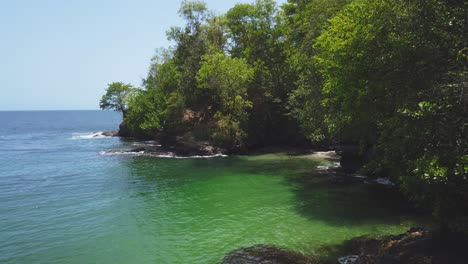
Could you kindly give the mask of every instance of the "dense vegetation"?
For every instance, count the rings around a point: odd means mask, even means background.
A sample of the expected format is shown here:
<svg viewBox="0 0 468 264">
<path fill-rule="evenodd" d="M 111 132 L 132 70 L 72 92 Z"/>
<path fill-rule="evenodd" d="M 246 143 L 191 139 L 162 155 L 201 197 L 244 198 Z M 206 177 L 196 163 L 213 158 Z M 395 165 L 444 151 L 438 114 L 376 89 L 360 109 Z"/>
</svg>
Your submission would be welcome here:
<svg viewBox="0 0 468 264">
<path fill-rule="evenodd" d="M 273 0 L 258 0 L 252 4 L 237 4 L 225 14 L 216 15 L 209 11 L 202 1 L 183 1 L 179 14 L 186 20 L 186 26 L 171 28 L 166 34 L 175 44 L 172 48 L 162 50 L 153 58 L 150 70 L 142 88 L 128 92 L 125 101 L 124 124 L 135 136 L 168 139 L 190 132 L 198 140 L 206 140 L 229 149 L 249 148 L 277 144 L 303 144 L 306 139 L 315 143 L 351 143 L 360 145 L 360 155 L 371 156 L 363 170 L 370 174 L 387 176 L 397 181 L 402 191 L 417 205 L 431 212 L 441 225 L 455 231 L 468 232 L 468 107 L 467 74 L 468 58 L 467 3 L 462 0 L 288 0 L 288 4 L 278 7 Z"/>
</svg>

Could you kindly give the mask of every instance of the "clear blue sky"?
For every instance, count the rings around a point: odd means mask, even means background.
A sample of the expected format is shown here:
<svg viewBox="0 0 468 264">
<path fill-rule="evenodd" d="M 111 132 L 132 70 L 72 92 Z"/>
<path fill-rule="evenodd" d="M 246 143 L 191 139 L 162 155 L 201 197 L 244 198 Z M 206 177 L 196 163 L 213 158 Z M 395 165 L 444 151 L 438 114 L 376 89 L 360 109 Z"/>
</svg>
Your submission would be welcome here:
<svg viewBox="0 0 468 264">
<path fill-rule="evenodd" d="M 139 85 L 146 74 L 150 59 L 154 54 L 156 48 L 170 46 L 164 33 L 172 26 L 182 26 L 183 22 L 176 13 L 182 1 L 137 0 L 12 0 L 0 0 L 0 110 L 51 110 L 74 109 L 97 109 L 99 99 L 108 83 L 115 81 L 121 81 Z M 254 0 L 206 0 L 208 8 L 222 14 L 236 3 L 248 3 Z M 281 0 L 277 3 L 285 3 Z"/>
</svg>

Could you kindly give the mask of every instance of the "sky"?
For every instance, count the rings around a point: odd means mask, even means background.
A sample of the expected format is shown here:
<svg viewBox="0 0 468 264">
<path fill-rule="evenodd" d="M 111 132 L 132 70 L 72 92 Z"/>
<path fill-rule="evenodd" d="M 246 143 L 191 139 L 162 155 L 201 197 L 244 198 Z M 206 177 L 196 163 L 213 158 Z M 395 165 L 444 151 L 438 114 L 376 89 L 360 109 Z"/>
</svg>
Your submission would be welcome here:
<svg viewBox="0 0 468 264">
<path fill-rule="evenodd" d="M 139 86 L 146 75 L 150 61 L 157 48 L 171 46 L 164 33 L 172 26 L 183 26 L 184 22 L 177 14 L 181 1 L 142 0 L 0 0 L 0 110 L 77 110 L 98 109 L 98 102 L 109 82 L 120 81 Z M 224 13 L 237 3 L 250 3 L 254 0 L 205 0 L 209 9 L 218 13 Z M 278 0 L 279 5 L 287 0 Z"/>
</svg>

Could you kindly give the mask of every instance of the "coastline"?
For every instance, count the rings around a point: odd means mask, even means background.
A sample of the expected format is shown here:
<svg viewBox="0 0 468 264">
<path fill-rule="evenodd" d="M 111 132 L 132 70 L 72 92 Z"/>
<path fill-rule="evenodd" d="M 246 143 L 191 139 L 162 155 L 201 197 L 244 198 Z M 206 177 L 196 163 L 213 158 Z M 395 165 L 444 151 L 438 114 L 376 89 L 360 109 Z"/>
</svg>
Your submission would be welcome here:
<svg viewBox="0 0 468 264">
<path fill-rule="evenodd" d="M 306 255 L 296 252 L 268 245 L 258 245 L 251 247 L 235 250 L 226 255 L 221 264 L 250 264 L 259 263 L 282 264 L 355 264 L 361 263 L 372 264 L 408 263 L 417 264 L 441 264 L 446 263 L 461 264 L 465 263 L 468 256 L 466 249 L 468 245 L 468 241 L 455 237 L 449 237 L 438 231 L 432 231 L 421 228 L 411 228 L 407 232 L 398 235 L 380 236 L 367 236 L 357 237 L 347 241 L 340 245 L 329 246 L 323 247 L 317 255 Z"/>
<path fill-rule="evenodd" d="M 338 263 L 342 264 L 363 263 L 464 263 L 468 255 L 459 248 L 468 245 L 465 241 L 459 242 L 457 247 L 452 246 L 458 242 L 443 243 L 443 241 L 450 241 L 455 239 L 441 235 L 440 231 L 423 228 L 410 227 L 407 232 L 397 235 L 380 236 L 376 237 L 371 235 L 353 238 L 340 245 L 326 246 L 321 249 L 317 255 L 307 255 L 271 245 L 257 245 L 232 251 L 225 256 L 221 263 L 226 264 L 242 264 L 265 263 L 288 264 L 325 264 Z M 323 151 L 314 151 L 307 147 L 275 146 L 232 152 L 211 146 L 208 142 L 179 142 L 170 145 L 162 146 L 158 144 L 153 144 L 113 153 L 118 154 L 132 154 L 149 157 L 170 158 L 208 158 L 244 155 L 248 156 L 272 154 L 295 156 L 303 158 L 328 161 L 336 165 L 328 166 L 318 166 L 319 173 L 332 175 L 329 180 L 331 184 L 349 184 L 359 182 L 366 184 L 379 184 L 388 185 L 389 190 L 394 189 L 394 184 L 386 179 L 374 179 L 350 172 L 340 166 L 343 156 L 343 152 L 333 150 Z M 103 133 L 104 136 L 119 136 L 116 132 Z"/>
</svg>

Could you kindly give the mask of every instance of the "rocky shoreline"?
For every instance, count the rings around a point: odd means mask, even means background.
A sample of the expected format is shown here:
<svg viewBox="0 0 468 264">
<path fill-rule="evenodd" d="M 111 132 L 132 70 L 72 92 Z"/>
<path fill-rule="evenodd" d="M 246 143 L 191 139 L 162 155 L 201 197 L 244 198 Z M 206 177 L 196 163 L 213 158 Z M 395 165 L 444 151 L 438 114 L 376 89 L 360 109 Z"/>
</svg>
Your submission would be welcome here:
<svg viewBox="0 0 468 264">
<path fill-rule="evenodd" d="M 231 252 L 223 259 L 222 264 L 395 264 L 400 263 L 423 264 L 462 264 L 467 263 L 468 255 L 468 241 L 464 238 L 450 236 L 446 236 L 442 233 L 431 231 L 421 228 L 412 228 L 403 234 L 378 237 L 366 236 L 354 238 L 341 245 L 331 246 L 327 246 L 320 250 L 321 254 L 313 256 L 309 256 L 296 252 L 283 249 L 273 246 L 263 245 L 259 245 L 247 248 L 242 248 Z"/>
<path fill-rule="evenodd" d="M 177 139 L 172 142 L 167 142 L 164 144 L 156 144 L 143 145 L 136 148 L 125 150 L 108 151 L 106 154 L 135 154 L 152 157 L 197 157 L 224 156 L 229 151 L 212 145 L 207 141 L 197 141 L 190 135 L 178 136 Z M 130 139 L 128 136 L 122 136 L 121 130 L 117 131 L 113 131 L 103 132 L 101 135 L 113 137 L 120 137 Z"/>
<path fill-rule="evenodd" d="M 436 232 L 420 228 L 412 228 L 404 234 L 378 237 L 368 236 L 354 238 L 340 245 L 327 246 L 319 250 L 319 255 L 307 255 L 270 245 L 258 245 L 233 251 L 226 255 L 221 263 L 226 264 L 322 264 L 385 263 L 409 263 L 422 264 L 467 263 L 468 257 L 468 242 L 463 239 L 455 239 L 442 236 L 440 232 Z M 312 157 L 320 157 L 333 162 L 333 166 L 318 166 L 318 173 L 330 174 L 328 181 L 333 184 L 342 183 L 358 182 L 389 185 L 388 190 L 393 190 L 393 183 L 386 179 L 369 179 L 368 177 L 355 174 L 359 167 L 354 160 L 358 158 L 355 149 L 348 146 L 339 148 L 335 151 L 323 152 L 311 152 L 310 149 L 289 147 L 273 147 L 253 150 L 241 154 L 258 154 L 284 152 L 293 155 L 301 155 L 306 154 Z M 213 146 L 208 141 L 196 141 L 189 135 L 184 135 L 165 145 L 153 144 L 144 145 L 128 150 L 110 151 L 106 154 L 136 154 L 141 156 L 178 158 L 209 157 L 224 157 L 227 153 L 231 154 L 227 150 Z M 101 136 L 120 137 L 120 131 L 101 132 Z"/>
</svg>

